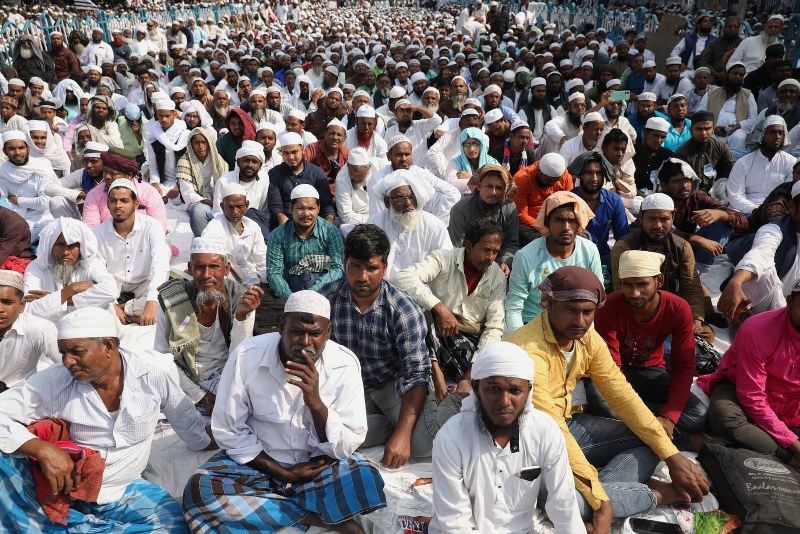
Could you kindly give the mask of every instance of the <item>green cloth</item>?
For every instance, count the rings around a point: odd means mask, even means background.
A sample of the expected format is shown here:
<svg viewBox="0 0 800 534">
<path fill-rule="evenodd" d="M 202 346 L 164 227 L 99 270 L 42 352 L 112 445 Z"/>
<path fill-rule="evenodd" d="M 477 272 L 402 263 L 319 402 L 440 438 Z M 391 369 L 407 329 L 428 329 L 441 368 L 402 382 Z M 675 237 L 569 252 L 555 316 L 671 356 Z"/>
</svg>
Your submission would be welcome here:
<svg viewBox="0 0 800 534">
<path fill-rule="evenodd" d="M 121 138 L 123 142 L 123 146 L 131 155 L 131 159 L 133 159 L 144 154 L 144 137 L 142 137 L 142 141 L 140 144 L 136 138 L 124 115 L 120 115 L 117 119 L 117 122 Z M 140 134 L 148 120 L 142 116 L 141 119 L 141 127 Z"/>
<path fill-rule="evenodd" d="M 229 171 L 233 171 L 236 163 L 236 153 L 241 147 L 241 143 L 234 138 L 230 132 L 218 138 L 216 145 L 217 150 L 224 160 L 228 163 Z"/>
</svg>

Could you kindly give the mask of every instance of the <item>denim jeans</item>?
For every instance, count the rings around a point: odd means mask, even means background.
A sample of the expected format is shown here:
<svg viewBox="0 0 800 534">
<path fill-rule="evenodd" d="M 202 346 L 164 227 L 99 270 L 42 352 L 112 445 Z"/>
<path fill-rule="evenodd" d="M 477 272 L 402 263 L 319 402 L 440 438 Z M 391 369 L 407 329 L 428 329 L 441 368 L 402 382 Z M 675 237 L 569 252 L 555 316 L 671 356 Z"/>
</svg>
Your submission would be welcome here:
<svg viewBox="0 0 800 534">
<path fill-rule="evenodd" d="M 614 518 L 621 518 L 650 511 L 656 507 L 656 497 L 644 483 L 651 478 L 659 459 L 625 424 L 618 420 L 599 417 L 579 412 L 567 421 L 567 427 L 589 462 L 598 468 L 599 479 L 612 504 Z M 583 497 L 579 495 L 578 502 L 583 519 L 587 521 L 592 518 L 592 510 Z"/>
<path fill-rule="evenodd" d="M 700 228 L 694 233 L 698 236 L 720 243 L 723 247 L 726 245 L 731 234 L 731 229 L 726 222 L 718 221 L 704 227 Z M 694 244 L 691 245 L 694 253 L 696 262 L 705 265 L 712 265 L 716 259 L 706 251 Z"/>
<path fill-rule="evenodd" d="M 195 237 L 201 236 L 203 231 L 209 222 L 213 219 L 214 215 L 211 207 L 201 202 L 197 202 L 189 207 L 189 213 L 190 225 L 192 232 Z"/>
</svg>

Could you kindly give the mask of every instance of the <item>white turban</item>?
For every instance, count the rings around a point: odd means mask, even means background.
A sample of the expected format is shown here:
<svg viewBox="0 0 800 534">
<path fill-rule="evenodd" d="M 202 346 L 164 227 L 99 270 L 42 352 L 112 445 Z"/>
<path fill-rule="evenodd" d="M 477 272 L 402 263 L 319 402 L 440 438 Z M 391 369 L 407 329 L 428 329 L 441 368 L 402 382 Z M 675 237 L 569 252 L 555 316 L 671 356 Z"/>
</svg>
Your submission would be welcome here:
<svg viewBox="0 0 800 534">
<path fill-rule="evenodd" d="M 499 86 L 495 85 L 496 84 L 492 84 L 488 86 L 487 87 L 484 92 L 484 96 L 487 95 L 496 93 L 497 94 L 502 94 L 502 91 Z"/>
<path fill-rule="evenodd" d="M 402 134 L 398 134 L 388 139 L 387 144 L 387 150 L 391 150 L 392 147 L 400 143 L 406 142 L 411 143 L 410 139 L 406 136 Z"/>
<path fill-rule="evenodd" d="M 83 307 L 65 315 L 58 321 L 58 330 L 57 339 L 61 340 L 68 339 L 119 337 L 118 324 L 117 318 L 107 311 L 98 307 Z"/>
<path fill-rule="evenodd" d="M 330 319 L 330 303 L 328 299 L 316 291 L 302 290 L 291 294 L 285 302 L 283 313 L 306 313 Z"/>
<path fill-rule="evenodd" d="M 307 116 L 306 113 L 301 110 L 294 108 L 288 114 L 289 117 L 293 117 L 296 118 L 301 121 L 305 121 Z"/>
<path fill-rule="evenodd" d="M 517 345 L 506 341 L 501 341 L 485 346 L 478 352 L 473 361 L 471 371 L 471 379 L 479 380 L 495 376 L 499 377 L 516 378 L 533 382 L 535 373 L 533 361 L 523 349 Z"/>
<path fill-rule="evenodd" d="M 264 147 L 261 143 L 249 140 L 245 140 L 235 154 L 235 159 L 237 160 L 244 157 L 253 156 L 258 158 L 263 164 L 265 160 Z"/>
<path fill-rule="evenodd" d="M 407 186 L 411 187 L 417 202 L 417 208 L 422 209 L 433 197 L 435 192 L 432 186 L 422 179 L 416 176 L 409 170 L 401 169 L 392 172 L 385 177 L 376 184 L 376 191 L 379 197 L 388 197 L 394 189 L 403 186 Z"/>
<path fill-rule="evenodd" d="M 156 110 L 168 110 L 173 111 L 177 108 L 175 102 L 168 98 L 163 98 L 156 100 L 154 105 Z M 151 99 L 152 101 L 152 96 Z"/>
<path fill-rule="evenodd" d="M 86 268 L 96 261 L 103 261 L 98 254 L 98 243 L 95 235 L 89 227 L 80 220 L 64 217 L 60 217 L 47 224 L 41 232 L 38 249 L 38 255 L 35 261 L 45 270 L 50 268 L 55 264 L 51 254 L 53 246 L 58 239 L 59 235 L 63 234 L 67 245 L 71 245 L 75 243 L 80 243 L 80 253 L 79 264 Z"/>
</svg>

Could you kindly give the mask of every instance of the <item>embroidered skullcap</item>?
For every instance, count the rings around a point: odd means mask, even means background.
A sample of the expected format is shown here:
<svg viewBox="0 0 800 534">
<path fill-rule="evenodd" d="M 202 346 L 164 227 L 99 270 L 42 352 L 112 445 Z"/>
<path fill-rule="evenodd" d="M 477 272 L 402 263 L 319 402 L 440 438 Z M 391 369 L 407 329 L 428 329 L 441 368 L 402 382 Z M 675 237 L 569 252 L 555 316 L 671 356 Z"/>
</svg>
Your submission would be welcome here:
<svg viewBox="0 0 800 534">
<path fill-rule="evenodd" d="M 387 150 L 391 150 L 391 148 L 400 143 L 406 142 L 411 143 L 410 139 L 406 135 L 398 134 L 388 139 L 387 144 L 388 147 Z"/>
<path fill-rule="evenodd" d="M 667 101 L 667 107 L 670 107 L 669 106 L 673 101 L 682 99 L 686 100 L 686 96 L 681 93 L 676 93 L 669 97 Z"/>
<path fill-rule="evenodd" d="M 289 117 L 293 117 L 296 118 L 301 121 L 305 121 L 306 119 L 307 114 L 301 110 L 297 109 L 298 108 L 293 108 L 288 114 Z"/>
<path fill-rule="evenodd" d="M 660 131 L 666 133 L 669 131 L 670 125 L 668 121 L 660 117 L 652 117 L 647 120 L 645 125 L 645 129 Z"/>
<path fill-rule="evenodd" d="M 350 150 L 347 160 L 347 165 L 359 166 L 369 165 L 371 161 L 368 153 L 365 149 L 361 147 L 357 147 L 357 148 Z"/>
<path fill-rule="evenodd" d="M 107 311 L 98 307 L 82 307 L 63 316 L 58 323 L 58 330 L 57 339 L 60 340 L 70 339 L 119 337 L 117 318 Z"/>
<path fill-rule="evenodd" d="M 664 193 L 654 193 L 644 198 L 640 207 L 640 212 L 648 210 L 661 210 L 674 211 L 675 208 L 673 199 Z"/>
<path fill-rule="evenodd" d="M 566 162 L 563 156 L 558 153 L 548 153 L 541 158 L 539 164 L 539 170 L 545 175 L 553 178 L 562 176 L 566 169 Z"/>
<path fill-rule="evenodd" d="M 133 192 L 134 199 L 138 194 L 134 184 L 131 180 L 124 178 L 121 179 L 115 179 L 111 184 L 108 189 L 109 193 L 113 189 L 121 187 L 129 190 Z"/>
<path fill-rule="evenodd" d="M 265 89 L 265 95 L 268 95 L 272 93 L 279 93 L 281 92 L 279 87 L 277 86 L 273 85 Z"/>
<path fill-rule="evenodd" d="M 286 301 L 283 312 L 284 314 L 291 313 L 308 313 L 313 315 L 330 319 L 330 303 L 328 299 L 316 291 L 307 290 L 303 290 L 291 294 Z"/>
<path fill-rule="evenodd" d="M 598 308 L 604 305 L 606 297 L 605 290 L 602 282 L 593 271 L 580 266 L 565 266 L 559 268 L 549 275 L 538 287 L 542 295 L 543 302 L 547 298 L 558 301 L 567 301 L 580 300 L 594 302 Z"/>
<path fill-rule="evenodd" d="M 267 92 L 265 88 L 263 87 L 259 87 L 257 88 L 252 90 L 251 92 L 251 96 L 256 95 L 260 96 L 265 98 L 267 96 Z"/>
<path fill-rule="evenodd" d="M 226 257 L 228 253 L 228 250 L 224 243 L 220 240 L 209 236 L 194 237 L 191 243 L 190 255 L 199 254 L 214 254 Z"/>
<path fill-rule="evenodd" d="M 12 287 L 13 288 L 24 292 L 23 276 L 19 273 L 15 271 L 9 270 L 0 270 L 0 286 Z"/>
<path fill-rule="evenodd" d="M 260 142 L 249 140 L 245 140 L 235 154 L 235 160 L 250 156 L 258 158 L 261 162 L 263 164 L 265 160 L 264 147 Z"/>
<path fill-rule="evenodd" d="M 229 196 L 246 196 L 246 191 L 244 187 L 240 183 L 231 181 L 224 181 L 221 185 L 220 197 L 223 199 Z"/>
<path fill-rule="evenodd" d="M 282 147 L 293 145 L 298 145 L 303 146 L 303 141 L 302 137 L 298 134 L 294 132 L 287 132 L 280 134 L 278 141 Z"/>
<path fill-rule="evenodd" d="M 357 97 L 364 97 L 368 98 L 371 96 L 366 91 L 362 90 L 356 90 L 353 94 L 353 100 Z"/>
<path fill-rule="evenodd" d="M 173 111 L 177 108 L 175 102 L 170 99 L 166 98 L 162 98 L 155 102 L 155 106 L 156 110 L 166 110 Z"/>
<path fill-rule="evenodd" d="M 326 95 L 327 96 L 328 96 L 334 93 L 337 93 L 341 96 L 343 96 L 343 92 L 340 88 L 336 87 L 331 87 L 333 88 L 329 89 Z"/>
<path fill-rule="evenodd" d="M 746 69 L 746 65 L 743 62 L 739 61 L 732 61 L 734 62 L 729 62 L 726 66 L 726 72 L 728 72 L 734 68 L 737 67 L 741 67 Z"/>
<path fill-rule="evenodd" d="M 472 362 L 471 379 L 479 380 L 491 377 L 501 377 L 516 378 L 532 382 L 534 378 L 534 362 L 520 346 L 506 341 L 500 341 L 484 346 L 477 354 Z"/>
<path fill-rule="evenodd" d="M 665 259 L 664 255 L 658 253 L 640 250 L 627 250 L 622 253 L 619 260 L 618 273 L 620 279 L 655 276 L 661 273 L 661 266 Z"/>
<path fill-rule="evenodd" d="M 582 92 L 577 92 L 572 94 L 569 96 L 569 100 L 570 104 L 573 100 L 581 99 L 585 101 L 585 96 Z"/>
<path fill-rule="evenodd" d="M 2 95 L 0 98 L 0 103 L 4 104 L 8 104 L 15 108 L 19 107 L 18 106 L 18 99 L 9 95 Z"/>
<path fill-rule="evenodd" d="M 707 67 L 699 67 L 694 70 L 692 77 L 694 78 L 700 72 L 704 72 L 710 75 L 711 73 L 710 69 Z"/>
<path fill-rule="evenodd" d="M 19 86 L 25 87 L 25 82 L 20 79 L 16 78 L 13 78 L 8 80 L 8 85 Z"/>
<path fill-rule="evenodd" d="M 656 93 L 649 92 L 644 92 L 639 95 L 638 99 L 640 102 L 643 101 L 647 101 L 656 102 L 658 97 L 654 94 Z"/>
<path fill-rule="evenodd" d="M 396 110 L 404 106 L 410 106 L 413 104 L 406 98 L 402 98 L 395 103 L 395 110 Z"/>
<path fill-rule="evenodd" d="M 530 84 L 531 88 L 538 86 L 542 86 L 547 84 L 545 78 L 540 77 L 536 77 L 531 80 Z"/>
<path fill-rule="evenodd" d="M 403 97 L 406 95 L 406 91 L 402 87 L 396 86 L 395 86 L 390 89 L 389 99 L 398 99 Z"/>
<path fill-rule="evenodd" d="M 491 124 L 502 119 L 503 119 L 503 114 L 500 109 L 494 108 L 496 109 L 491 110 L 485 114 L 484 118 L 486 125 Z"/>
<path fill-rule="evenodd" d="M 369 105 L 365 104 L 365 105 L 360 106 L 356 112 L 356 118 L 376 118 L 376 112 L 375 108 Z"/>
<path fill-rule="evenodd" d="M 598 112 L 591 112 L 584 115 L 581 119 L 581 123 L 584 124 L 591 122 L 601 122 L 605 123 L 603 116 Z"/>
<path fill-rule="evenodd" d="M 177 93 L 181 93 L 185 95 L 187 91 L 183 88 L 185 87 L 177 86 L 176 87 L 172 87 L 170 91 L 170 96 L 171 96 Z"/>
<path fill-rule="evenodd" d="M 319 200 L 319 193 L 315 187 L 309 184 L 300 184 L 293 188 L 290 194 L 290 199 L 293 200 L 301 198 L 313 198 Z"/>
</svg>

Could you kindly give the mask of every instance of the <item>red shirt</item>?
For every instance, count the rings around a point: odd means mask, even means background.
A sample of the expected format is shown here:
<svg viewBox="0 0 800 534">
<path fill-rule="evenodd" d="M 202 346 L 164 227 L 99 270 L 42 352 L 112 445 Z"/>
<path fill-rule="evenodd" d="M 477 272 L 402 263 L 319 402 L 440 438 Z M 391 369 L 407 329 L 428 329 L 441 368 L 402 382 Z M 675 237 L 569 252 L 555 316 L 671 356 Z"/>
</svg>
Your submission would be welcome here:
<svg viewBox="0 0 800 534">
<path fill-rule="evenodd" d="M 469 262 L 465 258 L 464 263 L 464 270 L 468 291 L 468 295 L 472 294 L 476 288 L 484 273 L 477 270 L 473 268 Z"/>
<path fill-rule="evenodd" d="M 618 366 L 651 367 L 665 367 L 663 344 L 667 337 L 672 335 L 671 350 L 671 376 L 670 389 L 667 401 L 659 410 L 659 414 L 676 423 L 686 404 L 695 372 L 695 345 L 693 331 L 693 316 L 689 304 L 681 297 L 665 291 L 659 291 L 661 299 L 656 315 L 648 323 L 639 323 L 633 316 L 621 291 L 616 291 L 609 295 L 604 306 L 596 311 L 594 327 L 607 343 L 610 353 Z"/>
</svg>

